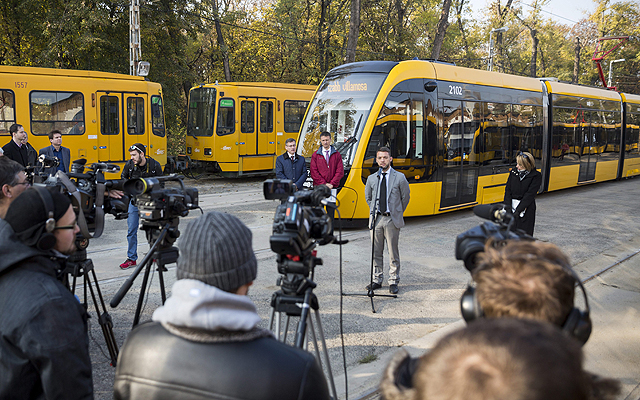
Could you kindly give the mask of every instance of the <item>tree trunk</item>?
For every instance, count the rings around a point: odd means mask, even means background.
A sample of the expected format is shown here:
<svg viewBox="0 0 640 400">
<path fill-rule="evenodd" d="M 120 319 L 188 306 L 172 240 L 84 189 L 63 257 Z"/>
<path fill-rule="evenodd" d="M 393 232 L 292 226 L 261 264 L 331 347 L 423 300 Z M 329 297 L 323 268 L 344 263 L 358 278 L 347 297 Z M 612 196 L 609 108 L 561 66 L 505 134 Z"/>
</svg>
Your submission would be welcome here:
<svg viewBox="0 0 640 400">
<path fill-rule="evenodd" d="M 457 21 L 459 29 L 462 35 L 463 40 L 463 44 L 465 51 L 465 53 L 468 57 L 469 53 L 469 46 L 467 37 L 464 28 L 461 17 L 462 15 L 462 10 L 465 3 L 465 0 L 460 0 L 460 2 L 456 10 L 457 16 Z"/>
<path fill-rule="evenodd" d="M 359 35 L 360 17 L 360 0 L 351 0 L 351 11 L 350 22 L 348 38 L 346 52 L 345 62 L 350 63 L 355 62 L 356 57 L 356 53 L 357 43 Z"/>
<path fill-rule="evenodd" d="M 530 65 L 530 76 L 535 78 L 536 77 L 536 73 L 537 55 L 539 39 L 537 37 L 537 31 L 534 29 L 529 29 L 532 42 L 532 49 Z"/>
<path fill-rule="evenodd" d="M 448 20 L 450 7 L 451 5 L 451 0 L 444 0 L 442 11 L 437 25 L 433 48 L 431 55 L 431 59 L 437 60 L 439 58 L 440 52 L 449 23 Z"/>
<path fill-rule="evenodd" d="M 580 60 L 580 54 L 581 48 L 580 41 L 579 37 L 575 37 L 575 54 L 574 63 L 573 76 L 572 83 L 578 83 L 579 68 Z"/>
<path fill-rule="evenodd" d="M 496 32 L 495 53 L 494 59 L 498 59 L 499 71 L 504 72 L 503 48 L 502 43 L 503 36 L 503 32 Z M 504 8 L 500 8 L 500 4 L 499 0 L 498 0 L 497 4 L 499 19 L 499 28 L 504 26 L 506 22 L 507 17 L 510 11 L 513 0 L 508 0 Z"/>
<path fill-rule="evenodd" d="M 221 25 L 219 21 L 218 9 L 217 0 L 214 0 L 213 2 L 215 21 L 215 25 L 218 45 L 221 52 L 223 56 L 223 64 L 225 79 L 228 83 L 232 81 L 229 63 L 228 50 L 222 32 Z"/>
</svg>

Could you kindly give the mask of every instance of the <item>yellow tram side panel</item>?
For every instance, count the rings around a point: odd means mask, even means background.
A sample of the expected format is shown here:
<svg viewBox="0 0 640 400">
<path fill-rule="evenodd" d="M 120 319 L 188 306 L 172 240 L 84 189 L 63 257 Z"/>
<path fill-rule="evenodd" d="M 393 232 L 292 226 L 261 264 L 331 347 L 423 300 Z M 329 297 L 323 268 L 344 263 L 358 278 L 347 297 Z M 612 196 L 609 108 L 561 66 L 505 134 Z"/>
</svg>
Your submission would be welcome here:
<svg viewBox="0 0 640 400">
<path fill-rule="evenodd" d="M 634 158 L 625 158 L 623 165 L 622 176 L 624 178 L 640 175 L 640 157 Z M 621 93 L 623 99 L 627 105 L 627 110 L 631 107 L 636 109 L 640 109 L 640 95 L 635 95 L 631 94 Z M 637 143 L 632 145 L 625 145 L 628 147 L 630 146 L 634 148 L 630 148 L 624 149 L 629 151 L 633 150 L 637 150 Z"/>
<path fill-rule="evenodd" d="M 29 136 L 29 142 L 37 151 L 51 144 L 47 134 L 34 134 L 31 128 L 31 118 L 30 95 L 31 91 L 46 92 L 80 92 L 83 97 L 84 124 L 85 132 L 79 135 L 63 134 L 63 146 L 70 149 L 72 161 L 81 158 L 87 158 L 87 165 L 96 162 L 109 162 L 117 164 L 122 168 L 128 157 L 127 149 L 132 143 L 140 142 L 148 146 L 148 154 L 162 164 L 166 164 L 167 155 L 166 136 L 156 136 L 152 132 L 150 96 L 155 95 L 163 96 L 160 84 L 147 81 L 142 77 L 95 71 L 83 71 L 45 68 L 0 66 L 0 89 L 11 90 L 14 94 L 16 123 L 22 125 Z M 120 129 L 120 134 L 107 136 L 100 133 L 99 111 L 99 93 L 126 93 L 145 98 L 144 120 L 145 124 L 144 135 L 125 135 L 125 139 L 122 138 L 124 128 Z M 117 159 L 101 154 L 101 150 L 109 147 L 114 142 L 119 148 Z M 8 133 L 0 136 L 0 147 L 11 140 Z M 120 173 L 106 175 L 108 179 L 120 178 Z"/>
<path fill-rule="evenodd" d="M 212 136 L 205 136 L 197 137 L 187 136 L 186 146 L 191 148 L 190 156 L 194 160 L 216 162 L 223 173 L 237 173 L 257 171 L 266 171 L 275 169 L 275 158 L 284 152 L 284 144 L 287 138 L 298 139 L 299 132 L 286 132 L 284 128 L 284 104 L 285 100 L 300 101 L 310 101 L 314 94 L 317 87 L 308 85 L 254 82 L 230 82 L 218 84 L 208 84 L 192 88 L 192 90 L 201 87 L 211 87 L 217 89 L 215 109 L 216 116 Z M 275 113 L 274 132 L 270 134 L 260 134 L 260 121 L 256 119 L 255 128 L 256 133 L 250 134 L 241 132 L 241 100 L 246 99 L 271 99 L 275 101 L 274 109 Z M 220 136 L 216 134 L 218 122 L 217 116 L 220 98 L 234 100 L 235 128 L 232 134 Z M 270 149 L 264 154 L 252 154 L 251 148 L 257 145 Z M 224 92 L 224 96 L 220 96 L 220 92 Z"/>
</svg>

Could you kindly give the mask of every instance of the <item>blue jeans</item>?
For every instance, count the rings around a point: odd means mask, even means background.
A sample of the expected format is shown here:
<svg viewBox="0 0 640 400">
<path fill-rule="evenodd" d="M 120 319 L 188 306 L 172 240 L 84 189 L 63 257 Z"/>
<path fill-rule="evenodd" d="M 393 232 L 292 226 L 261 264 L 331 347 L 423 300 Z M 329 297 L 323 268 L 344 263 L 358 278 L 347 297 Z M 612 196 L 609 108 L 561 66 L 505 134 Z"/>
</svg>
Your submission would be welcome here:
<svg viewBox="0 0 640 400">
<path fill-rule="evenodd" d="M 127 258 L 131 260 L 136 261 L 138 257 L 137 254 L 137 236 L 139 225 L 139 219 L 138 208 L 130 203 L 129 205 L 127 222 L 128 226 L 127 238 L 128 246 L 127 254 Z"/>
</svg>

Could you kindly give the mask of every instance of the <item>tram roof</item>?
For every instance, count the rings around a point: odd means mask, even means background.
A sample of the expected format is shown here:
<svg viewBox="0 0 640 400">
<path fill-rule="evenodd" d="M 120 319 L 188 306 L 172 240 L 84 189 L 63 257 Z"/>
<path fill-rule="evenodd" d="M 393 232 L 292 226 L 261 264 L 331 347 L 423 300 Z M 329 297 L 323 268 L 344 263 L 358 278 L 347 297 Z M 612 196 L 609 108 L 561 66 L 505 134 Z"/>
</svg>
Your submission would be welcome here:
<svg viewBox="0 0 640 400">
<path fill-rule="evenodd" d="M 555 94 L 572 96 L 587 97 L 607 100 L 620 101 L 622 97 L 620 93 L 602 88 L 571 84 L 569 83 L 548 81 L 546 82 L 550 93 Z"/>
<path fill-rule="evenodd" d="M 34 67 L 12 66 L 0 66 L 0 73 L 32 75 L 43 75 L 65 77 L 99 78 L 104 79 L 115 79 L 126 80 L 145 81 L 144 77 L 122 74 L 98 71 L 64 69 Z"/>
<path fill-rule="evenodd" d="M 200 84 L 191 89 L 202 87 L 211 87 L 224 86 L 247 87 L 276 88 L 290 89 L 305 90 L 314 90 L 318 87 L 315 85 L 293 84 L 287 83 L 261 82 L 217 82 L 215 83 Z"/>
</svg>

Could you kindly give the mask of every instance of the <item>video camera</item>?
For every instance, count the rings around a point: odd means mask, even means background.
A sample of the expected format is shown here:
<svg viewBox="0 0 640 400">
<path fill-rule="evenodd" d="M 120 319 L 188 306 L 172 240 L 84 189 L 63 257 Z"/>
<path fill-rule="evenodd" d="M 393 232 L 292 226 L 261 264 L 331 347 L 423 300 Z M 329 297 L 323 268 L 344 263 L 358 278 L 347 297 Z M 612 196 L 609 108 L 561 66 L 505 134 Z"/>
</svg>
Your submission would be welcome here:
<svg viewBox="0 0 640 400">
<path fill-rule="evenodd" d="M 491 238 L 495 247 L 500 246 L 504 244 L 506 240 L 536 240 L 522 231 L 512 229 L 514 221 L 513 215 L 509 207 L 503 204 L 497 204 L 495 205 L 479 205 L 473 208 L 473 212 L 478 216 L 492 222 L 485 222 L 458 235 L 456 239 L 455 254 L 457 260 L 462 260 L 466 268 L 471 272 L 477 265 L 476 261 L 478 254 L 484 251 L 485 243 Z"/>
<path fill-rule="evenodd" d="M 183 181 L 184 177 L 182 175 L 170 174 L 172 175 L 159 177 L 131 179 L 124 183 L 123 190 L 129 195 L 135 198 L 135 202 L 138 208 L 140 217 L 143 224 L 160 225 L 177 217 L 183 217 L 188 215 L 189 210 L 195 209 L 199 208 L 198 201 L 198 192 L 197 188 L 185 188 Z M 166 182 L 177 182 L 181 188 L 164 188 Z"/>
<path fill-rule="evenodd" d="M 317 239 L 317 244 L 324 245 L 334 242 L 332 222 L 322 205 L 324 199 L 330 197 L 331 193 L 329 188 L 323 185 L 317 187 L 313 190 L 301 190 L 294 193 L 292 181 L 288 180 L 270 179 L 265 181 L 263 187 L 265 199 L 283 199 L 283 203 L 277 207 L 273 223 L 273 233 L 270 239 L 271 249 L 278 254 L 303 257 L 311 252 L 316 243 L 313 239 Z"/>
<path fill-rule="evenodd" d="M 25 172 L 27 179 L 31 185 L 39 183 L 45 183 L 51 176 L 45 172 L 47 170 L 51 168 L 56 168 L 59 166 L 60 162 L 58 158 L 49 156 L 43 154 L 38 157 L 38 164 L 34 166 L 28 166 L 25 168 Z"/>
</svg>

